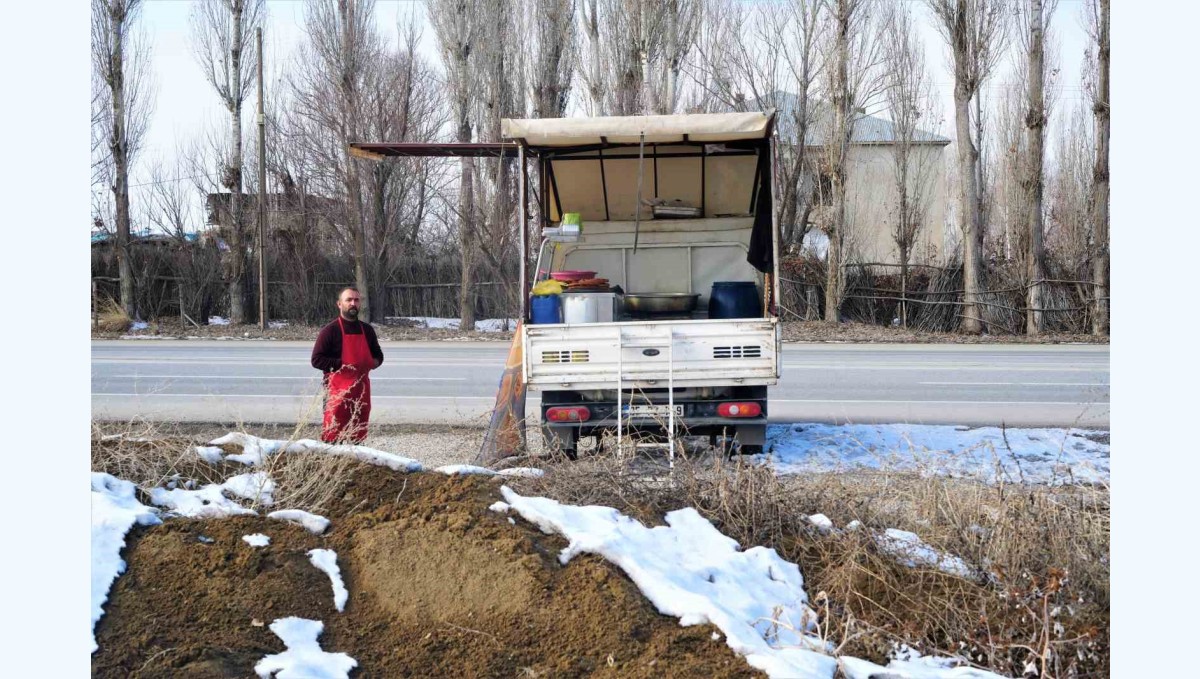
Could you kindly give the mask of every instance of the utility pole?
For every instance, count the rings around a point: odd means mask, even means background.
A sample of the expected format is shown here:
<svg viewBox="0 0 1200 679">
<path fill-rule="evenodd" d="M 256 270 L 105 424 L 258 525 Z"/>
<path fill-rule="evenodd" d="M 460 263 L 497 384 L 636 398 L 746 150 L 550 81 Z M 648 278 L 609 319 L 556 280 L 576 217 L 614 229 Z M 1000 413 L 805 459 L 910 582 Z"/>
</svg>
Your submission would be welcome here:
<svg viewBox="0 0 1200 679">
<path fill-rule="evenodd" d="M 265 124 L 263 74 L 263 46 L 262 27 L 257 27 L 256 33 L 258 56 L 257 76 L 258 80 L 258 171 L 259 175 L 258 202 L 258 252 L 259 284 L 259 303 L 260 329 L 266 331 L 268 318 L 267 305 L 267 281 L 265 252 L 266 238 L 265 234 L 266 224 L 266 202 L 267 198 L 265 160 Z"/>
</svg>

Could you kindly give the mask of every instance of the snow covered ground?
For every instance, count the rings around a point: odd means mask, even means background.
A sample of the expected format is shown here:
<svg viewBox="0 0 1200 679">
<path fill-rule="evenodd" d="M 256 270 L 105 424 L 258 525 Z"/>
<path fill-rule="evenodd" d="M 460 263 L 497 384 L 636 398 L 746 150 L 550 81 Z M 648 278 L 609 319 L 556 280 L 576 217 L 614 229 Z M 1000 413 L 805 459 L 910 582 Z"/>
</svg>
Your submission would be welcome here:
<svg viewBox="0 0 1200 679">
<path fill-rule="evenodd" d="M 812 471 L 831 471 L 855 468 L 913 470 L 923 473 L 975 478 L 990 482 L 1004 481 L 1047 484 L 1070 483 L 1108 483 L 1110 476 L 1110 445 L 1095 440 L 1101 436 L 1107 441 L 1107 432 L 1091 432 L 1075 429 L 1002 429 L 995 427 L 974 428 L 934 425 L 889 424 L 871 425 L 834 425 L 801 423 L 769 426 L 764 455 L 754 456 L 757 461 L 771 465 L 781 474 L 795 474 Z"/>
<path fill-rule="evenodd" d="M 112 584 L 126 568 L 126 563 L 119 555 L 125 545 L 125 535 L 135 524 L 152 525 L 160 522 L 155 510 L 140 503 L 135 496 L 135 484 L 106 474 L 92 472 L 91 479 L 91 606 L 93 632 L 96 624 L 103 614 L 103 608 Z M 91 652 L 95 652 L 98 648 L 93 635 Z"/>
<path fill-rule="evenodd" d="M 460 325 L 460 319 L 429 317 L 402 317 L 406 320 L 414 321 L 427 328 L 434 329 L 447 329 L 458 330 Z M 516 319 L 484 319 L 475 321 L 475 330 L 481 332 L 497 332 L 516 329 Z"/>
<path fill-rule="evenodd" d="M 857 658 L 835 656 L 831 644 L 817 636 L 816 615 L 809 606 L 799 565 L 783 560 L 772 548 L 754 547 L 744 550 L 691 507 L 666 514 L 666 525 L 650 528 L 610 507 L 565 505 L 547 498 L 522 496 L 506 486 L 500 488 L 504 500 L 488 507 L 494 512 L 515 512 L 548 534 L 560 534 L 570 542 L 558 557 L 564 565 L 580 553 L 598 554 L 622 569 L 661 614 L 678 617 L 681 625 L 711 624 L 720 629 L 728 645 L 754 667 L 774 678 L 832 679 L 839 668 L 852 678 L 887 677 L 891 679 L 998 679 L 998 675 L 966 667 L 956 658 L 924 658 L 910 651 L 892 659 L 886 668 Z M 903 552 L 918 561 L 931 559 L 936 566 L 957 565 L 917 540 L 903 545 Z M 901 540 L 889 532 L 887 539 Z"/>
<path fill-rule="evenodd" d="M 831 643 L 820 637 L 799 564 L 783 560 L 774 549 L 758 546 L 743 548 L 690 507 L 667 513 L 664 526 L 648 527 L 610 507 L 566 505 L 547 498 L 522 496 L 505 485 L 490 510 L 523 518 L 547 533 L 560 534 L 569 541 L 558 557 L 564 566 L 581 553 L 597 554 L 622 569 L 660 613 L 677 617 L 681 625 L 713 624 L 729 647 L 770 676 L 832 679 L 838 671 L 850 678 L 882 676 L 912 679 L 995 679 L 997 675 L 964 666 L 960 659 L 922 657 L 909 651 L 893 654 L 886 667 L 851 657 L 837 657 Z M 958 430 L 952 427 L 833 427 L 804 425 L 773 428 L 769 435 L 777 450 L 761 458 L 785 473 L 858 464 L 878 468 L 895 455 L 920 469 L 930 456 L 957 457 L 982 467 L 992 463 L 982 450 L 995 447 L 996 430 Z M 159 510 L 138 503 L 133 484 L 105 474 L 93 474 L 92 592 L 93 630 L 113 582 L 126 567 L 120 556 L 125 534 L 134 525 L 159 523 Z M 287 646 L 286 652 L 265 657 L 255 668 L 260 677 L 343 677 L 358 664 L 350 655 L 323 651 L 317 641 L 324 627 L 320 621 L 283 617 L 269 627 Z M 163 516 L 224 516 L 254 512 L 238 504 L 236 499 L 269 498 L 273 483 L 263 471 L 254 471 L 194 490 L 185 482 L 150 490 L 152 501 L 169 509 Z M 301 450 L 349 456 L 404 472 L 424 470 L 418 461 L 362 446 L 331 446 L 312 441 L 285 442 L 232 433 L 196 450 L 197 455 L 258 465 L 269 456 Z M 1052 462 L 1035 463 L 1039 446 L 1060 452 L 1070 449 L 1078 460 L 1085 451 L 1104 460 L 1104 480 L 1107 476 L 1107 447 L 1075 433 L 1057 430 L 1008 430 L 1008 439 L 1024 475 L 1050 472 Z M 917 567 L 935 567 L 967 578 L 975 574 L 963 561 L 933 549 L 914 534 L 886 529 L 875 536 L 881 547 L 899 561 Z M 349 597 L 334 551 L 316 548 L 307 553 L 313 565 L 330 576 L 336 609 L 342 611 Z M 311 530 L 322 533 L 329 521 L 297 510 L 282 510 L 269 517 L 303 522 Z M 217 454 L 212 446 L 234 442 L 246 447 L 242 455 Z M 840 530 L 824 515 L 813 515 L 809 520 L 824 531 Z M 243 537 L 250 546 L 270 544 L 264 534 Z M 463 466 L 436 470 L 456 475 L 481 471 Z"/>
</svg>

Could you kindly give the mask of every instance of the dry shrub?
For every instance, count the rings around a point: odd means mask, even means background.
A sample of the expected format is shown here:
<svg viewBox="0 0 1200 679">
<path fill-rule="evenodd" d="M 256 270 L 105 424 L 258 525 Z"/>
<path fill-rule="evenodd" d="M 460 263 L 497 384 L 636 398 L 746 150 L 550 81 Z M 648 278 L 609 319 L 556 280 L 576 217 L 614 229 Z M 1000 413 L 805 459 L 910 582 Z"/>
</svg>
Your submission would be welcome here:
<svg viewBox="0 0 1200 679">
<path fill-rule="evenodd" d="M 106 296 L 98 303 L 97 312 L 97 329 L 106 332 L 123 332 L 131 326 L 132 320 L 126 313 L 123 307 L 112 297 Z"/>
<path fill-rule="evenodd" d="M 354 458 L 314 452 L 281 453 L 267 457 L 262 465 L 250 467 L 238 462 L 209 463 L 199 457 L 195 447 L 206 445 L 204 441 L 180 433 L 177 426 L 139 421 L 121 423 L 92 423 L 91 469 L 131 481 L 146 493 L 157 487 L 166 487 L 173 479 L 178 485 L 191 479 L 196 487 L 221 482 L 235 475 L 255 471 L 266 472 L 274 482 L 273 503 L 269 508 L 256 501 L 247 502 L 248 506 L 259 511 L 289 508 L 321 513 L 342 493 L 353 467 L 359 463 Z M 288 438 L 288 443 L 310 436 L 301 425 Z M 240 446 L 224 445 L 226 453 L 242 453 Z M 236 429 L 250 434 L 243 424 Z"/>
<path fill-rule="evenodd" d="M 709 453 L 679 454 L 672 470 L 661 456 L 632 455 L 622 460 L 603 448 L 573 464 L 549 464 L 544 478 L 517 482 L 523 492 L 542 494 L 569 503 L 610 505 L 653 526 L 669 511 L 690 505 L 745 547 L 764 544 L 800 565 L 823 634 L 840 652 L 883 662 L 895 644 L 905 644 L 922 652 L 953 655 L 1003 674 L 1020 676 L 1032 667 L 1044 678 L 1108 674 L 1109 584 L 1109 501 L 1107 488 L 992 484 L 910 472 L 864 471 L 777 476 L 769 468 Z M 927 567 L 908 567 L 880 548 L 875 536 L 889 527 L 912 531 L 933 548 L 960 557 L 978 573 L 970 579 Z M 820 531 L 807 516 L 823 512 L 840 528 L 857 519 L 863 526 L 857 530 Z"/>
</svg>

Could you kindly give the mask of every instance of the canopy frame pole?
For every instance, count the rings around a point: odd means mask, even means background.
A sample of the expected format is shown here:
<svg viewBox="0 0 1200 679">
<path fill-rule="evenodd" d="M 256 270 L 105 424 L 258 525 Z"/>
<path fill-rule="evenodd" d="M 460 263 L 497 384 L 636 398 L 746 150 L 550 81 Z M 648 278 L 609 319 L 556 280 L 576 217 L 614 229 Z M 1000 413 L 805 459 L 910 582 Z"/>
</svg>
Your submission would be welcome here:
<svg viewBox="0 0 1200 679">
<path fill-rule="evenodd" d="M 528 214 L 525 146 L 523 144 L 518 147 L 518 157 L 519 205 L 518 216 L 520 236 L 519 284 L 520 306 L 520 319 L 523 323 L 528 320 L 529 303 L 528 288 L 528 256 L 529 252 L 528 233 Z M 503 158 L 499 162 L 504 163 Z"/>
<path fill-rule="evenodd" d="M 639 150 L 638 177 L 637 198 L 637 202 L 635 206 L 635 229 L 633 245 L 633 251 L 636 255 L 638 245 L 640 226 L 640 213 L 642 201 L 643 177 L 644 153 L 644 138 L 645 136 L 644 131 L 640 133 Z"/>
</svg>

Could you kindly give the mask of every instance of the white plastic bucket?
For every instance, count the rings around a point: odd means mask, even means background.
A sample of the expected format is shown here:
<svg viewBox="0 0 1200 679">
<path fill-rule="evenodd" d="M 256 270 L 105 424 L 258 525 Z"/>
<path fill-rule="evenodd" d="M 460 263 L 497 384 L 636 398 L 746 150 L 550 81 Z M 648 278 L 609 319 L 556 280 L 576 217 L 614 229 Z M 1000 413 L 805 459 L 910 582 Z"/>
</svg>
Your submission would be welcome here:
<svg viewBox="0 0 1200 679">
<path fill-rule="evenodd" d="M 563 322 L 567 324 L 584 323 L 599 323 L 599 303 L 596 295 L 584 294 L 572 294 L 568 293 L 562 295 L 563 301 Z"/>
</svg>

